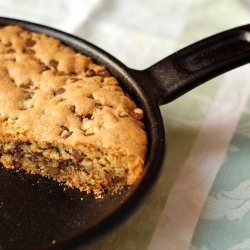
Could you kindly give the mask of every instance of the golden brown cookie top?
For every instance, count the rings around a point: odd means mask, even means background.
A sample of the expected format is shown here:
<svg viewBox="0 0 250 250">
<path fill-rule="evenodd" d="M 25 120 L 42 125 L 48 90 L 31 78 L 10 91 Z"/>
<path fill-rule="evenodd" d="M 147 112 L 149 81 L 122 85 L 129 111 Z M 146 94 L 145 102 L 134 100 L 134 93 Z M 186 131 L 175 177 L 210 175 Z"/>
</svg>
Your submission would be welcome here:
<svg viewBox="0 0 250 250">
<path fill-rule="evenodd" d="M 43 34 L 28 31 L 16 26 L 7 26 L 0 29 L 0 103 L 1 133 L 14 134 L 35 140 L 77 147 L 82 144 L 96 145 L 101 148 L 116 150 L 121 153 L 135 156 L 143 161 L 146 150 L 147 139 L 143 124 L 140 120 L 143 116 L 143 111 L 139 109 L 127 94 L 121 88 L 116 78 L 110 75 L 104 66 L 97 65 L 89 58 L 64 45 L 58 40 Z"/>
</svg>

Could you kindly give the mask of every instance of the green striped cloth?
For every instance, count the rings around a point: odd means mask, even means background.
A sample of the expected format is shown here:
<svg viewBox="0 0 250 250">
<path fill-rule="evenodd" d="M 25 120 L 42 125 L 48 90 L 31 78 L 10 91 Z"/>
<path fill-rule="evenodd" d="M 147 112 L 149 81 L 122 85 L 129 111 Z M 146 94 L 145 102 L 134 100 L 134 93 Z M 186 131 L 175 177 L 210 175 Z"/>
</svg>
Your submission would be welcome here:
<svg viewBox="0 0 250 250">
<path fill-rule="evenodd" d="M 92 250 L 108 249 L 123 250 L 143 249 L 158 250 L 164 249 L 171 250 L 229 250 L 250 249 L 250 155 L 248 151 L 250 147 L 250 67 L 247 65 L 217 78 L 185 95 L 172 103 L 160 107 L 169 139 L 168 156 L 164 163 L 163 170 L 155 186 L 139 209 L 121 225 L 108 234 L 91 243 L 88 248 Z M 181 48 L 217 32 L 250 22 L 250 0 L 139 0 L 72 0 L 36 1 L 0 0 L 0 15 L 27 19 L 50 25 L 85 38 L 114 55 L 131 68 L 143 69 Z"/>
</svg>

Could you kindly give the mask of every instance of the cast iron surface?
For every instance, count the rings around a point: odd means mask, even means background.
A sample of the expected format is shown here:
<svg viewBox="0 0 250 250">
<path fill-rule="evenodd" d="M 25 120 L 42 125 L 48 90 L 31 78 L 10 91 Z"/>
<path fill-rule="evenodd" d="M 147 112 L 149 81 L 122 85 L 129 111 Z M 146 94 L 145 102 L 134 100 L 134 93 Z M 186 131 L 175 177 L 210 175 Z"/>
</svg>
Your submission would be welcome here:
<svg viewBox="0 0 250 250">
<path fill-rule="evenodd" d="M 206 39 L 184 49 L 172 55 L 149 68 L 143 71 L 138 71 L 130 69 L 105 52 L 83 40 L 51 28 L 14 19 L 0 18 L 0 26 L 11 24 L 16 24 L 30 30 L 47 34 L 57 38 L 78 51 L 90 56 L 98 63 L 105 65 L 119 80 L 123 87 L 145 111 L 145 122 L 149 143 L 146 164 L 143 175 L 137 184 L 118 195 L 105 195 L 103 199 L 94 199 L 91 195 L 87 195 L 76 190 L 67 189 L 48 179 L 23 173 L 17 173 L 0 168 L 0 249 L 46 249 L 50 247 L 61 249 L 70 249 L 76 246 L 82 246 L 91 239 L 114 226 L 132 212 L 149 190 L 160 170 L 164 153 L 165 139 L 164 128 L 158 105 L 174 99 L 202 83 L 216 76 L 250 61 L 250 25 L 243 26 Z M 52 245 L 54 239 L 56 244 Z"/>
</svg>

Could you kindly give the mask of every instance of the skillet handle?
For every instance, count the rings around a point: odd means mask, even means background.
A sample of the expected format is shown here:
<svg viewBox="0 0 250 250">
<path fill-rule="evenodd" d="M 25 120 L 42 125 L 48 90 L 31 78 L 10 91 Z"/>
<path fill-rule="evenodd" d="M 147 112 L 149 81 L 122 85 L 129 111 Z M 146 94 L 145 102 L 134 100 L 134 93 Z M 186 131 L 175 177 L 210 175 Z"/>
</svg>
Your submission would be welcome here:
<svg viewBox="0 0 250 250">
<path fill-rule="evenodd" d="M 219 75 L 230 70 L 250 62 L 250 24 L 223 32 L 200 41 L 173 54 L 150 67 L 144 71 L 155 85 L 153 92 L 159 104 L 164 104 L 173 100 L 201 84 Z"/>
</svg>

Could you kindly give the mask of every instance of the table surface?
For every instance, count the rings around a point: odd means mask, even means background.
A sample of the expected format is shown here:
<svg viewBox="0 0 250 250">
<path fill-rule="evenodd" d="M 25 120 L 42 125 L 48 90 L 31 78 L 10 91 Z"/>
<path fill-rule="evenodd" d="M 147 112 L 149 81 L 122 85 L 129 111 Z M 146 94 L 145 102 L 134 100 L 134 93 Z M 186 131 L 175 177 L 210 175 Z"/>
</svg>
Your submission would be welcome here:
<svg viewBox="0 0 250 250">
<path fill-rule="evenodd" d="M 248 152 L 250 145 L 250 65 L 246 65 L 214 79 L 167 105 L 161 106 L 161 110 L 169 138 L 168 155 L 164 162 L 163 170 L 156 184 L 141 207 L 124 223 L 109 234 L 103 236 L 89 245 L 89 249 L 140 249 L 197 250 L 250 249 L 250 170 L 250 156 Z M 121 0 L 71 0 L 43 0 L 38 1 L 0 0 L 0 15 L 24 19 L 41 23 L 75 34 L 93 43 L 109 52 L 131 68 L 144 69 L 175 51 L 192 43 L 215 33 L 250 22 L 250 0 L 222 0 L 218 1 L 200 0 L 129 0 L 125 1 Z"/>
</svg>

